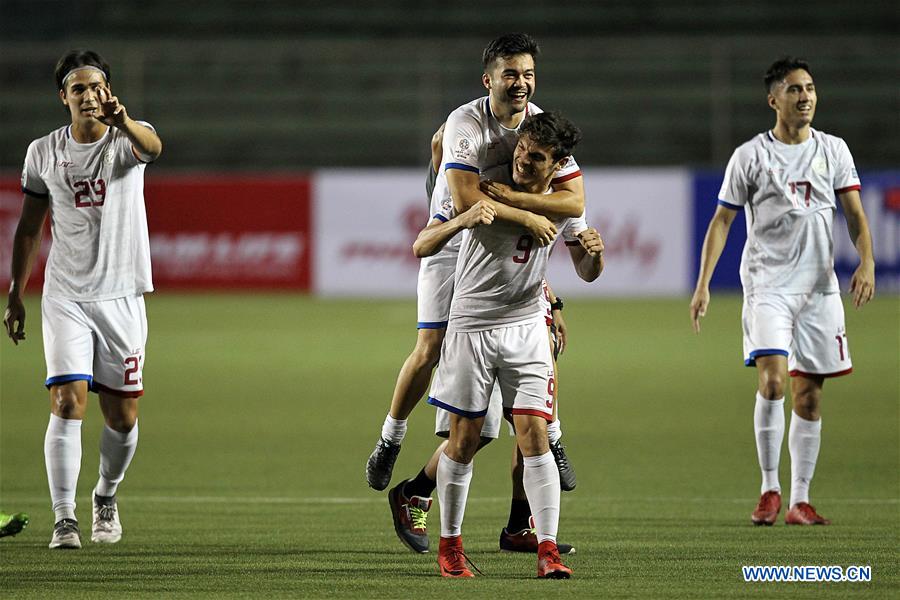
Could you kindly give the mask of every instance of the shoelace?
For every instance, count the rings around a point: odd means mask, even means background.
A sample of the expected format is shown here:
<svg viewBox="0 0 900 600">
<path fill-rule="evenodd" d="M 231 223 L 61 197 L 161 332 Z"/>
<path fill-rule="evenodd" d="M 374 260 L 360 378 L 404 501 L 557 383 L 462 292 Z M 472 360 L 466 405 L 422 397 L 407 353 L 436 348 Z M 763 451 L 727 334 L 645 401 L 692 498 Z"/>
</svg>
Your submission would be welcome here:
<svg viewBox="0 0 900 600">
<path fill-rule="evenodd" d="M 417 507 L 409 506 L 410 519 L 414 528 L 422 529 L 426 529 L 427 523 L 427 512 Z"/>
<path fill-rule="evenodd" d="M 384 467 L 393 464 L 396 460 L 397 456 L 389 442 L 381 439 L 378 444 L 381 452 L 377 453 L 375 459 L 376 465 L 379 467 Z"/>
<path fill-rule="evenodd" d="M 112 505 L 103 505 L 98 508 L 98 516 L 99 520 L 104 521 L 111 521 L 115 518 L 116 507 Z"/>
<path fill-rule="evenodd" d="M 450 551 L 457 555 L 462 557 L 466 563 L 472 567 L 479 575 L 485 575 L 471 560 L 463 551 L 454 549 Z M 452 561 L 456 563 L 456 560 Z"/>
<path fill-rule="evenodd" d="M 550 446 L 555 459 L 558 464 L 559 468 L 562 470 L 568 469 L 569 465 L 568 464 L 567 456 L 563 452 L 564 448 L 562 447 L 561 443 L 558 443 Z"/>
</svg>

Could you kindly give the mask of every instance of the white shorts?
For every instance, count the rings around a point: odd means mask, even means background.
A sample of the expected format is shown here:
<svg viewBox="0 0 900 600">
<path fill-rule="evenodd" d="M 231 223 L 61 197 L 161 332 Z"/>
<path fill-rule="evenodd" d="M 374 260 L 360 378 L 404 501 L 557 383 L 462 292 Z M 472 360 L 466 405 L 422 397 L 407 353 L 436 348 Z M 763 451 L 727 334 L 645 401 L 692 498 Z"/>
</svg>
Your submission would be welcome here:
<svg viewBox="0 0 900 600">
<path fill-rule="evenodd" d="M 46 387 L 78 380 L 87 380 L 91 390 L 126 397 L 138 397 L 143 394 L 142 373 L 147 332 L 147 322 L 143 295 L 101 301 L 81 302 L 46 296 L 42 298 L 42 327 L 47 374 Z"/>
<path fill-rule="evenodd" d="M 438 255 L 421 259 L 417 287 L 417 329 L 441 329 L 447 327 L 453 294 L 456 265 L 456 253 L 446 257 Z"/>
<path fill-rule="evenodd" d="M 745 366 L 755 366 L 756 356 L 781 355 L 788 357 L 788 367 L 791 375 L 814 375 L 831 377 L 849 374 L 852 369 L 845 326 L 843 306 L 839 293 L 782 294 L 759 293 L 744 297 L 742 316 Z"/>
<path fill-rule="evenodd" d="M 482 428 L 480 436 L 484 438 L 497 439 L 504 419 L 502 396 L 499 385 L 496 382 L 491 391 L 488 410 Z M 435 421 L 435 434 L 445 438 L 450 431 L 450 411 L 437 407 Z"/>
<path fill-rule="evenodd" d="M 495 329 L 472 332 L 460 332 L 449 328 L 443 343 L 440 360 L 434 377 L 428 403 L 470 418 L 477 418 L 487 415 L 490 404 L 491 389 L 496 381 L 500 388 L 504 408 L 512 408 L 512 414 L 530 414 L 552 420 L 553 394 L 555 379 L 546 323 L 542 316 L 532 322 Z"/>
</svg>

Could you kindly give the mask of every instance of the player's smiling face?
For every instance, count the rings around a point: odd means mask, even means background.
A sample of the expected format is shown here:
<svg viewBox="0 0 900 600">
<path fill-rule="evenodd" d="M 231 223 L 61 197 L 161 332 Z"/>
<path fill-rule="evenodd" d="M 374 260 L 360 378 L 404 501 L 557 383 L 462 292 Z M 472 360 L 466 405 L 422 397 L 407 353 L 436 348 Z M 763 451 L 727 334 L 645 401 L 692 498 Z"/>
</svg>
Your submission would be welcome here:
<svg viewBox="0 0 900 600">
<path fill-rule="evenodd" d="M 69 109 L 73 123 L 93 121 L 95 112 L 99 112 L 100 106 L 100 99 L 99 92 L 101 88 L 106 88 L 107 84 L 104 75 L 95 69 L 85 69 L 74 72 L 65 83 L 65 89 L 60 91 L 60 97 L 62 101 Z"/>
<path fill-rule="evenodd" d="M 483 76 L 483 82 L 489 93 L 493 107 L 505 109 L 510 115 L 522 112 L 526 109 L 528 102 L 534 93 L 536 81 L 534 59 L 530 54 L 524 53 L 510 56 L 497 58 Z"/>
<path fill-rule="evenodd" d="M 779 120 L 792 127 L 802 127 L 811 124 L 814 116 L 817 100 L 816 89 L 811 75 L 804 69 L 797 69 L 792 71 L 781 81 L 773 85 L 768 98 L 769 104 L 776 112 Z"/>
<path fill-rule="evenodd" d="M 540 145 L 534 141 L 527 135 L 522 135 L 519 139 L 514 152 L 512 173 L 514 182 L 519 186 L 530 192 L 539 193 L 546 191 L 554 174 L 565 162 L 565 157 L 559 161 L 553 161 L 552 151 L 550 147 Z"/>
</svg>

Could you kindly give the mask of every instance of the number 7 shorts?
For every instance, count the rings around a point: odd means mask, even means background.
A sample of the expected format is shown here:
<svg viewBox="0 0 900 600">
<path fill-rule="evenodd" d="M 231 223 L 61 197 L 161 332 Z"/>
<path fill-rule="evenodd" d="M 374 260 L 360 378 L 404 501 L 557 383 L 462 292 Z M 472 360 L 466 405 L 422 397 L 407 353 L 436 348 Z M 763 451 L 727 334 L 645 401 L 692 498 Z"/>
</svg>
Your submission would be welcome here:
<svg viewBox="0 0 900 600">
<path fill-rule="evenodd" d="M 504 407 L 511 407 L 513 414 L 530 414 L 552 420 L 553 394 L 555 383 L 552 359 L 545 320 L 541 317 L 537 320 L 521 324 L 481 331 L 457 331 L 451 326 L 448 330 L 442 347 L 441 356 L 427 402 L 433 405 L 469 418 L 483 417 L 488 413 L 492 388 L 496 380 L 499 386 Z"/>
<path fill-rule="evenodd" d="M 788 357 L 788 367 L 791 375 L 813 375 L 831 377 L 849 374 L 852 369 L 845 326 L 843 306 L 839 293 L 782 294 L 769 293 L 758 293 L 745 296 L 742 313 L 744 358 L 746 366 L 755 366 L 755 359 L 760 356 L 781 355 Z"/>
<path fill-rule="evenodd" d="M 86 380 L 91 391 L 127 397 L 138 397 L 143 394 L 142 373 L 147 332 L 147 322 L 143 295 L 137 295 L 108 300 L 84 302 L 46 296 L 42 298 L 42 327 L 47 374 L 46 387 L 78 380 Z"/>
</svg>

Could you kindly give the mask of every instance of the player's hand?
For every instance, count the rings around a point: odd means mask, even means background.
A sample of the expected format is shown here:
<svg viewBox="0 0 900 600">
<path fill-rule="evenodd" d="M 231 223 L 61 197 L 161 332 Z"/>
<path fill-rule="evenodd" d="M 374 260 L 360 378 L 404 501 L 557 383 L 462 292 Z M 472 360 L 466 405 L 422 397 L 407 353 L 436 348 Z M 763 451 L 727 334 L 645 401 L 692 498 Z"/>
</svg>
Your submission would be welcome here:
<svg viewBox="0 0 900 600">
<path fill-rule="evenodd" d="M 708 288 L 696 288 L 690 304 L 690 311 L 694 332 L 700 333 L 700 318 L 705 316 L 706 314 L 710 299 L 710 294 Z"/>
<path fill-rule="evenodd" d="M 98 99 L 100 103 L 99 109 L 94 112 L 94 117 L 106 125 L 115 127 L 120 126 L 125 123 L 128 117 L 127 112 L 124 105 L 120 104 L 118 99 L 107 87 L 101 87 L 98 91 Z"/>
<path fill-rule="evenodd" d="M 496 216 L 496 212 L 493 206 L 488 201 L 479 201 L 471 207 L 460 216 L 462 224 L 465 228 L 472 228 L 481 225 L 490 225 Z"/>
<path fill-rule="evenodd" d="M 501 203 L 513 206 L 514 191 L 510 186 L 488 179 L 480 181 L 479 186 L 481 191 L 490 198 Z"/>
<path fill-rule="evenodd" d="M 550 220 L 543 216 L 535 214 L 531 214 L 527 227 L 533 238 L 537 241 L 540 246 L 546 246 L 552 243 L 557 233 L 556 227 Z"/>
<path fill-rule="evenodd" d="M 562 355 L 567 345 L 567 334 L 568 332 L 566 323 L 562 315 L 562 310 L 552 310 L 551 312 L 553 323 L 556 329 L 557 344 L 558 350 L 558 354 Z"/>
<path fill-rule="evenodd" d="M 602 256 L 604 245 L 601 237 L 595 228 L 588 228 L 577 235 L 578 238 L 582 246 L 589 255 L 594 258 Z"/>
<path fill-rule="evenodd" d="M 25 321 L 25 309 L 21 299 L 16 295 L 10 294 L 3 322 L 8 335 L 14 344 L 18 345 L 18 342 L 25 339 L 24 325 Z"/>
<path fill-rule="evenodd" d="M 855 307 L 859 308 L 870 301 L 874 295 L 875 287 L 875 282 L 874 263 L 860 264 L 855 271 L 851 279 L 849 291 L 853 294 L 853 302 Z"/>
</svg>

